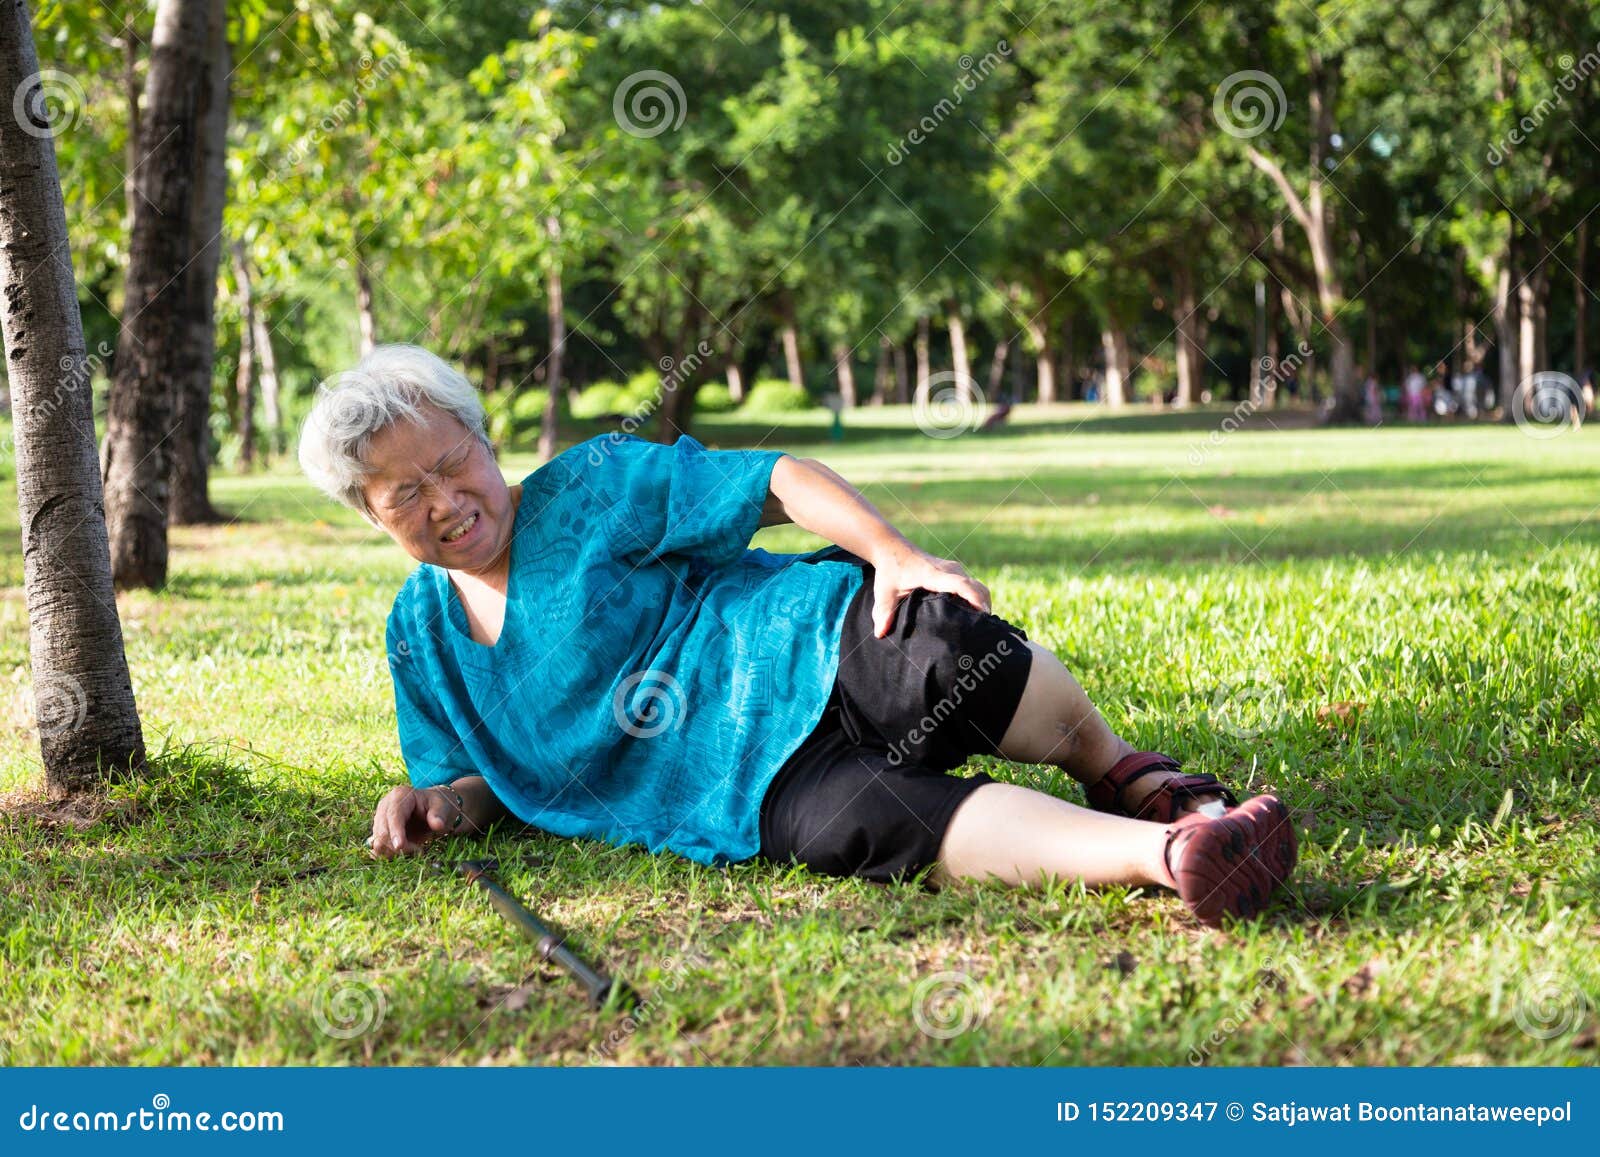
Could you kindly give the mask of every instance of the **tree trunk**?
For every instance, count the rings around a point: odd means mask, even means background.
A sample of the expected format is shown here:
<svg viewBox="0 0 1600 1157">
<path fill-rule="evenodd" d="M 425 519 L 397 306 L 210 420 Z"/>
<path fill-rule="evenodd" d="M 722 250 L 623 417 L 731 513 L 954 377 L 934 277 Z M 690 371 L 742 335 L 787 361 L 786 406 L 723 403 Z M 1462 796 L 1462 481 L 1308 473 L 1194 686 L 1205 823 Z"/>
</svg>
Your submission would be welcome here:
<svg viewBox="0 0 1600 1157">
<path fill-rule="evenodd" d="M 838 342 L 833 350 L 837 380 L 842 404 L 845 408 L 855 408 L 858 403 L 852 363 L 853 350 L 846 342 Z"/>
<path fill-rule="evenodd" d="M 1175 404 L 1180 407 L 1189 406 L 1199 399 L 1201 384 L 1203 354 L 1199 336 L 1198 309 L 1192 272 L 1186 265 L 1180 264 L 1175 274 L 1175 320 L 1177 324 L 1176 366 L 1178 383 Z"/>
<path fill-rule="evenodd" d="M 741 366 L 738 358 L 730 359 L 725 372 L 727 385 L 733 402 L 737 405 L 743 402 L 745 393 Z"/>
<path fill-rule="evenodd" d="M 1002 337 L 996 344 L 991 360 L 988 376 L 987 396 L 991 399 L 999 398 L 1009 354 L 1010 340 Z M 1014 403 L 1021 399 L 1012 398 Z"/>
<path fill-rule="evenodd" d="M 559 256 L 561 229 L 559 218 L 552 214 L 545 218 L 545 229 L 553 250 L 547 280 L 547 305 L 550 340 L 547 381 L 548 394 L 542 420 L 539 447 L 540 458 L 548 462 L 556 453 L 558 420 L 566 336 L 562 274 Z"/>
<path fill-rule="evenodd" d="M 246 473 L 253 469 L 255 454 L 254 413 L 255 309 L 253 287 L 242 242 L 235 240 L 231 247 L 233 268 L 238 289 L 238 300 L 241 313 L 239 362 L 235 382 L 235 425 L 240 437 L 240 465 Z"/>
<path fill-rule="evenodd" d="M 878 347 L 878 357 L 875 369 L 873 395 L 870 403 L 875 406 L 881 406 L 886 402 L 892 379 L 892 357 L 891 342 L 887 335 L 880 333 Z"/>
<path fill-rule="evenodd" d="M 903 342 L 895 342 L 892 349 L 894 372 L 894 401 L 898 404 L 906 404 L 909 400 L 910 384 L 906 353 Z"/>
<path fill-rule="evenodd" d="M 792 386 L 804 389 L 804 379 L 799 347 L 797 330 L 792 303 L 785 300 L 785 313 L 781 329 L 781 338 L 785 361 L 787 378 Z"/>
<path fill-rule="evenodd" d="M 1588 239 L 1588 222 L 1586 218 L 1579 226 L 1577 234 L 1573 287 L 1575 296 L 1575 319 L 1573 377 L 1581 384 L 1587 367 L 1587 355 L 1586 332 L 1588 321 L 1588 293 L 1585 280 Z"/>
<path fill-rule="evenodd" d="M 1494 280 L 1496 287 L 1493 310 L 1498 356 L 1498 380 L 1496 386 L 1496 401 L 1502 404 L 1509 397 L 1517 382 L 1520 365 L 1520 324 L 1518 300 L 1513 285 L 1512 249 L 1509 244 Z M 1477 402 L 1475 397 L 1469 407 L 1469 416 L 1476 416 Z M 1511 408 L 1505 405 L 1503 415 L 1507 420 L 1511 419 Z"/>
<path fill-rule="evenodd" d="M 1548 292 L 1549 281 L 1545 266 L 1541 264 L 1522 279 L 1517 291 L 1520 317 L 1518 385 L 1525 384 L 1537 373 L 1549 369 L 1546 345 Z M 1508 392 L 1503 398 L 1513 396 Z"/>
<path fill-rule="evenodd" d="M 951 348 L 952 364 L 958 387 L 966 397 L 976 393 L 975 383 L 971 371 L 971 361 L 967 347 L 965 326 L 961 317 L 958 304 L 953 301 L 947 304 L 947 326 Z"/>
<path fill-rule="evenodd" d="M 259 383 L 266 437 L 266 451 L 263 456 L 264 464 L 269 462 L 273 456 L 284 452 L 285 444 L 282 426 L 279 382 L 271 329 L 267 322 L 266 304 L 258 300 L 254 310 L 254 351 L 259 367 Z"/>
<path fill-rule="evenodd" d="M 1119 323 L 1113 322 L 1103 327 L 1101 338 L 1105 361 L 1105 386 L 1102 400 L 1110 406 L 1119 407 L 1127 403 L 1131 374 L 1131 368 L 1127 332 Z"/>
<path fill-rule="evenodd" d="M 356 254 L 356 271 L 359 330 L 359 354 L 363 357 L 372 352 L 377 343 L 372 280 L 370 270 L 363 254 L 358 250 Z"/>
<path fill-rule="evenodd" d="M 1062 329 L 1062 338 L 1059 355 L 1056 361 L 1054 379 L 1057 391 L 1063 400 L 1071 401 L 1077 398 L 1075 360 L 1075 339 L 1073 315 L 1069 311 L 1064 318 Z"/>
<path fill-rule="evenodd" d="M 131 222 L 137 197 L 137 171 L 139 167 L 141 85 L 137 69 L 142 44 L 134 18 L 130 15 L 125 24 L 123 32 L 123 87 L 128 106 L 127 135 L 125 147 L 125 165 L 123 183 L 127 218 Z"/>
<path fill-rule="evenodd" d="M 1058 395 L 1055 371 L 1054 351 L 1051 346 L 1048 327 L 1040 317 L 1033 317 L 1027 324 L 1030 341 L 1034 348 L 1036 363 L 1036 393 L 1038 403 L 1047 405 L 1056 402 Z"/>
<path fill-rule="evenodd" d="M 0 9 L 0 91 L 16 95 L 16 113 L 32 121 L 29 131 L 0 133 L 0 276 L 4 305 L 0 315 L 13 408 L 16 478 L 35 711 L 47 787 L 56 796 L 97 787 L 107 779 L 142 771 L 146 757 L 115 601 L 92 415 L 91 376 L 73 278 L 65 211 L 29 15 L 22 0 Z"/>
<path fill-rule="evenodd" d="M 176 381 L 184 363 L 189 286 L 177 275 L 193 259 L 194 167 L 211 0 L 161 0 L 152 41 L 139 185 L 129 249 L 123 315 L 109 400 L 104 461 L 104 493 L 113 580 L 119 587 L 160 587 L 166 580 L 169 455 Z"/>
<path fill-rule="evenodd" d="M 1250 145 L 1246 153 L 1253 164 L 1273 180 L 1307 239 L 1312 256 L 1318 311 L 1330 345 L 1332 386 L 1334 406 L 1329 418 L 1344 422 L 1360 421 L 1364 409 L 1362 382 L 1356 381 L 1348 331 L 1339 314 L 1344 305 L 1342 282 L 1332 244 L 1330 213 L 1325 200 L 1325 154 L 1333 129 L 1333 112 L 1339 77 L 1339 64 L 1325 62 L 1319 50 L 1311 49 L 1308 61 L 1311 142 L 1306 196 L 1302 197 L 1288 180 L 1281 165 Z"/>
<path fill-rule="evenodd" d="M 921 399 L 927 396 L 931 374 L 930 357 L 930 322 L 926 316 L 919 316 L 916 323 L 916 335 L 914 340 L 915 370 L 914 397 Z"/>
<path fill-rule="evenodd" d="M 173 438 L 168 517 L 174 526 L 217 522 L 220 516 L 209 501 L 210 415 L 215 349 L 215 312 L 223 214 L 227 193 L 226 144 L 229 113 L 231 61 L 226 32 L 226 0 L 212 0 L 200 112 L 200 131 L 195 163 L 196 194 L 192 224 L 194 257 L 181 275 L 188 293 L 187 322 L 183 344 L 183 361 L 174 384 L 177 428 Z"/>
</svg>

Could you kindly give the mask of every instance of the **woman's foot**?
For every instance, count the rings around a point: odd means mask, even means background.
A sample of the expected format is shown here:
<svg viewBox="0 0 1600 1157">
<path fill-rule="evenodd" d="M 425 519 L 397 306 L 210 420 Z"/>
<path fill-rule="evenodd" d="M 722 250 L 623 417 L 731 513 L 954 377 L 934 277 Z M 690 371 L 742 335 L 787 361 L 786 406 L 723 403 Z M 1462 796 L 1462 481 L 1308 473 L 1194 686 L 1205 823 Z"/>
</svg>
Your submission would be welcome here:
<svg viewBox="0 0 1600 1157">
<path fill-rule="evenodd" d="M 1174 888 L 1199 921 L 1218 927 L 1226 916 L 1246 918 L 1262 911 L 1273 891 L 1287 880 L 1297 860 L 1297 843 L 1292 820 L 1285 806 L 1273 795 L 1256 796 L 1218 818 L 1193 813 L 1184 815 L 1170 826 L 1161 862 L 1168 886 Z"/>
<path fill-rule="evenodd" d="M 1085 787 L 1089 805 L 1095 810 L 1163 823 L 1172 823 L 1183 815 L 1195 812 L 1219 817 L 1239 802 L 1232 792 L 1209 774 L 1183 773 L 1180 761 L 1161 753 L 1129 750 L 1099 778 Z"/>
</svg>

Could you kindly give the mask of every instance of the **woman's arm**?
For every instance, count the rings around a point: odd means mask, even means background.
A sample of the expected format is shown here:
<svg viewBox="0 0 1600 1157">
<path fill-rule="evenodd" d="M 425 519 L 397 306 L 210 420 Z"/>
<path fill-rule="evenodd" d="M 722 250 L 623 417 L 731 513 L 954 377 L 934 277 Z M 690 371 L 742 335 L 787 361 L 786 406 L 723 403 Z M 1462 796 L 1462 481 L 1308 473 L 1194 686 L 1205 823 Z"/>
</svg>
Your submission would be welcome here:
<svg viewBox="0 0 1600 1157">
<path fill-rule="evenodd" d="M 373 831 L 369 844 L 373 854 L 381 858 L 420 851 L 425 844 L 443 836 L 481 834 L 495 821 L 509 813 L 482 776 L 472 775 L 460 778 L 447 785 L 418 789 L 404 784 L 396 786 L 380 800 L 374 816 Z"/>
<path fill-rule="evenodd" d="M 937 558 L 919 549 L 894 528 L 849 482 L 820 462 L 783 455 L 772 469 L 769 497 L 760 525 L 789 521 L 867 560 L 875 569 L 874 631 L 879 638 L 888 633 L 899 598 L 919 588 L 956 594 L 984 612 L 990 610 L 990 592 L 954 561 Z"/>
</svg>

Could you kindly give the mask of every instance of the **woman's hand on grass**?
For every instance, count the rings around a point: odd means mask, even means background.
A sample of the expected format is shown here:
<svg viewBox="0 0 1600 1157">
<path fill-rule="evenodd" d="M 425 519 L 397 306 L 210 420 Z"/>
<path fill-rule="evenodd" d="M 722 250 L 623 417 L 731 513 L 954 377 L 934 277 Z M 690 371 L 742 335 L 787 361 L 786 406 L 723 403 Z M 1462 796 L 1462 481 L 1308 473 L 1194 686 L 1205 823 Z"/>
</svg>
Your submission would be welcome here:
<svg viewBox="0 0 1600 1157">
<path fill-rule="evenodd" d="M 890 630 L 898 604 L 902 598 L 919 589 L 949 593 L 959 596 L 980 611 L 991 612 L 991 598 L 989 590 L 970 575 L 962 565 L 952 560 L 939 558 L 908 544 L 874 561 L 875 575 L 873 619 L 875 637 L 883 638 Z"/>
<path fill-rule="evenodd" d="M 397 785 L 381 799 L 376 808 L 369 846 L 373 857 L 384 858 L 420 852 L 427 843 L 451 833 L 458 814 L 458 808 L 447 792 L 431 789 L 416 789 L 408 785 Z"/>
</svg>

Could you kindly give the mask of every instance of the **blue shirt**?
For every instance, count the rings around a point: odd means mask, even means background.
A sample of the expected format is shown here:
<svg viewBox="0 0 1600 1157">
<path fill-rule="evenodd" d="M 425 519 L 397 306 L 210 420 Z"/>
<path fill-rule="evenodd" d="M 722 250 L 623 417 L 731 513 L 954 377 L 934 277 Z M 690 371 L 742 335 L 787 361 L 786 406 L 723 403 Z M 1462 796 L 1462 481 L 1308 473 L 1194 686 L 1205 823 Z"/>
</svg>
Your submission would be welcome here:
<svg viewBox="0 0 1600 1157">
<path fill-rule="evenodd" d="M 759 804 L 774 774 L 820 720 L 834 681 L 843 615 L 863 576 L 854 564 L 746 549 L 759 521 L 779 451 L 710 451 L 688 435 L 669 446 L 615 433 L 579 443 L 527 476 L 514 517 L 504 624 L 494 647 L 474 641 L 446 569 L 419 564 L 395 598 L 386 629 L 401 748 L 411 783 L 420 788 L 480 774 L 515 816 L 554 834 L 668 849 L 707 865 L 748 859 L 759 851 Z"/>
</svg>

